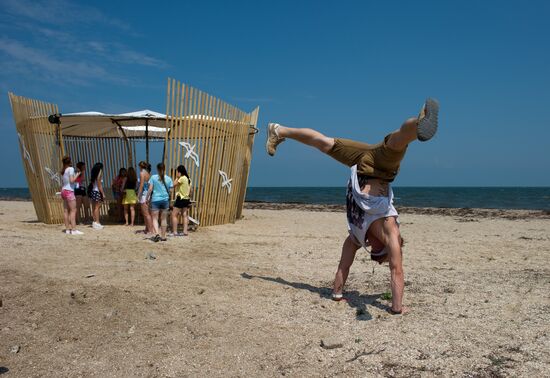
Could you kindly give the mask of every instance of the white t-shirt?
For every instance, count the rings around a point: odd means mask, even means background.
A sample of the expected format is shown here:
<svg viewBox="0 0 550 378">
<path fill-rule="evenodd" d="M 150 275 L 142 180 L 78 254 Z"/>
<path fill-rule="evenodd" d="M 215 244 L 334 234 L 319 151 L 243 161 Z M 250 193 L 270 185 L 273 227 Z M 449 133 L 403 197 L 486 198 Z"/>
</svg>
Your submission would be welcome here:
<svg viewBox="0 0 550 378">
<path fill-rule="evenodd" d="M 378 219 L 388 217 L 395 217 L 398 224 L 398 214 L 393 204 L 393 190 L 389 184 L 388 196 L 373 196 L 362 192 L 358 181 L 357 172 L 357 165 L 351 166 L 351 176 L 348 182 L 348 186 L 346 198 L 346 202 L 348 229 L 354 240 L 355 244 L 360 245 L 364 247 L 368 246 L 366 238 L 367 231 L 372 223 Z"/>
<path fill-rule="evenodd" d="M 73 167 L 69 167 L 65 169 L 63 176 L 62 183 L 63 183 L 62 190 L 65 190 L 74 191 L 75 185 L 75 183 L 71 183 L 70 180 L 71 176 L 75 176 L 75 172 Z"/>
<path fill-rule="evenodd" d="M 98 184 L 98 180 L 99 178 L 100 179 L 102 184 L 103 184 L 102 173 L 102 171 L 100 171 L 100 173 L 98 175 L 98 179 L 94 181 L 92 190 L 95 191 L 99 192 Z"/>
</svg>

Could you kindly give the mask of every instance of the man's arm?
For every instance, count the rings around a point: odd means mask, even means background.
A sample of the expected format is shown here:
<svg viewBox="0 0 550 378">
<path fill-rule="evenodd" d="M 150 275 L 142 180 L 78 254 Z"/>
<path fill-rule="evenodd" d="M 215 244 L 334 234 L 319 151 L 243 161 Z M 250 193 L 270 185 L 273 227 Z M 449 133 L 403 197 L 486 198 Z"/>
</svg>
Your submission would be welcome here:
<svg viewBox="0 0 550 378">
<path fill-rule="evenodd" d="M 391 276 L 392 305 L 391 310 L 395 313 L 402 313 L 403 309 L 402 303 L 404 290 L 404 274 L 402 264 L 402 260 L 401 247 L 399 243 L 395 243 L 395 247 L 392 240 L 388 246 L 389 248 L 389 265 Z"/>
<path fill-rule="evenodd" d="M 401 237 L 398 224 L 394 216 L 381 218 L 372 223 L 369 229 L 367 236 L 371 235 L 384 245 L 387 252 L 387 261 L 389 262 L 391 287 L 392 293 L 392 312 L 397 313 L 402 313 L 404 309 L 402 305 L 404 288 L 404 275 L 402 261 Z"/>
</svg>

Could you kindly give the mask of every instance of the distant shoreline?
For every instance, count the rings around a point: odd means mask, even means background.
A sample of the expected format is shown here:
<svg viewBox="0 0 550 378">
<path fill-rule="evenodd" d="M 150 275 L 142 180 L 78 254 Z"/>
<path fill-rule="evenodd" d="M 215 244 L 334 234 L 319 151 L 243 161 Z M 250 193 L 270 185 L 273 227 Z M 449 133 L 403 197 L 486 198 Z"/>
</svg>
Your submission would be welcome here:
<svg viewBox="0 0 550 378">
<path fill-rule="evenodd" d="M 407 207 L 395 206 L 400 214 L 412 214 L 435 215 L 459 217 L 472 220 L 476 218 L 498 218 L 514 220 L 527 219 L 550 219 L 550 210 L 529 210 L 507 209 L 469 208 L 446 208 L 424 207 Z M 277 203 L 273 202 L 251 201 L 245 201 L 244 208 L 249 209 L 274 210 L 296 210 L 316 212 L 345 212 L 345 205 L 327 204 L 310 204 L 294 202 L 295 203 L 285 202 Z M 0 201 L 21 202 L 31 202 L 31 199 L 25 198 L 0 197 Z"/>
<path fill-rule="evenodd" d="M 491 188 L 475 187 L 453 188 L 414 188 L 394 188 L 394 205 L 399 208 L 439 209 L 489 209 L 510 210 L 528 210 L 538 214 L 550 211 L 550 187 L 546 188 L 527 187 L 523 188 Z M 317 209 L 337 211 L 345 205 L 345 188 L 341 187 L 327 188 L 305 187 L 267 188 L 249 187 L 246 194 L 246 202 L 253 203 L 285 204 L 291 204 L 307 209 Z M 28 188 L 0 188 L 0 200 L 28 200 L 32 197 Z M 275 205 L 263 205 L 275 208 Z M 406 213 L 409 210 L 401 210 Z"/>
<path fill-rule="evenodd" d="M 470 219 L 479 218 L 501 218 L 514 220 L 525 219 L 550 219 L 550 211 L 546 210 L 527 210 L 505 209 L 464 208 L 445 208 L 423 207 L 396 207 L 399 213 L 404 214 L 412 214 L 435 215 L 450 216 Z M 325 212 L 345 212 L 345 205 L 303 204 L 305 203 L 276 203 L 253 201 L 245 201 L 245 209 L 285 210 L 295 210 Z"/>
</svg>

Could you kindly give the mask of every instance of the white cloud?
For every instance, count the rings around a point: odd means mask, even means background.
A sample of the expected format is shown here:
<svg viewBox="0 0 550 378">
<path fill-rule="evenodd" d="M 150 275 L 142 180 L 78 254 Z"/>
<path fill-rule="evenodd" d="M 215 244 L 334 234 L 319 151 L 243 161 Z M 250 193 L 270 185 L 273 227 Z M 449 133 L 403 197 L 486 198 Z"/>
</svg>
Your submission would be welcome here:
<svg viewBox="0 0 550 378">
<path fill-rule="evenodd" d="M 0 38 L 0 52 L 5 55 L 3 61 L 18 67 L 10 72 L 32 74 L 39 80 L 69 82 L 75 84 L 88 85 L 98 81 L 144 86 L 143 80 L 130 79 L 128 65 L 160 69 L 168 67 L 166 63 L 157 58 L 135 50 L 126 44 L 117 41 L 116 37 L 135 37 L 127 24 L 113 17 L 109 17 L 93 7 L 75 4 L 65 0 L 41 0 L 37 1 L 21 0 L 0 0 L 0 21 L 4 36 Z M 0 72 L 0 76 L 7 79 L 8 72 Z M 119 29 L 111 32 L 113 28 Z M 52 25 L 61 26 L 57 28 Z"/>
<path fill-rule="evenodd" d="M 77 84 L 85 84 L 96 79 L 107 81 L 112 81 L 125 82 L 122 79 L 112 76 L 101 66 L 90 62 L 82 61 L 63 61 L 56 57 L 55 51 L 44 51 L 31 47 L 25 45 L 17 41 L 5 38 L 0 38 L 0 50 L 19 62 L 19 64 L 25 64 L 29 71 L 35 71 L 44 75 L 51 79 L 71 82 Z"/>
<path fill-rule="evenodd" d="M 41 0 L 37 1 L 23 0 L 0 0 L 0 5 L 4 11 L 12 15 L 26 18 L 46 24 L 64 25 L 71 24 L 102 24 L 111 26 L 120 29 L 130 31 L 130 27 L 122 21 L 116 18 L 107 16 L 96 8 L 83 5 L 77 5 L 65 0 Z"/>
</svg>

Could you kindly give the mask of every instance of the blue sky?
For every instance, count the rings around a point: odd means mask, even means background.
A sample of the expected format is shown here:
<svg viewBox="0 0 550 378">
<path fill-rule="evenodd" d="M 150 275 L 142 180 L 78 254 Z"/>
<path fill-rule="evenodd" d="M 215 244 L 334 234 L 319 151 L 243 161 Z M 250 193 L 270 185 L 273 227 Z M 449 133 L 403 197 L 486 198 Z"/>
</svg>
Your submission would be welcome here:
<svg viewBox="0 0 550 378">
<path fill-rule="evenodd" d="M 281 146 L 275 159 L 264 154 L 265 124 L 273 121 L 298 127 L 313 127 L 327 134 L 376 143 L 408 117 L 416 115 L 425 97 L 437 97 L 441 104 L 440 129 L 435 139 L 426 143 L 412 143 L 394 185 L 413 186 L 550 186 L 550 2 L 544 1 L 349 1 L 345 2 L 323 1 L 187 1 L 175 2 L 97 1 L 93 2 L 0 0 L 0 112 L 0 187 L 26 186 L 7 91 L 58 104 L 62 112 L 93 110 L 118 113 L 147 108 L 165 113 L 166 77 L 174 77 L 249 111 L 259 104 L 261 132 L 256 140 L 249 184 L 253 186 L 344 186 L 349 170 L 318 152 L 289 141 Z"/>
</svg>

